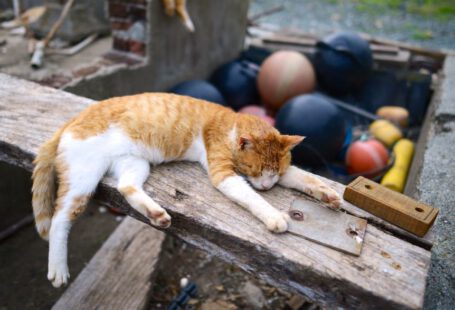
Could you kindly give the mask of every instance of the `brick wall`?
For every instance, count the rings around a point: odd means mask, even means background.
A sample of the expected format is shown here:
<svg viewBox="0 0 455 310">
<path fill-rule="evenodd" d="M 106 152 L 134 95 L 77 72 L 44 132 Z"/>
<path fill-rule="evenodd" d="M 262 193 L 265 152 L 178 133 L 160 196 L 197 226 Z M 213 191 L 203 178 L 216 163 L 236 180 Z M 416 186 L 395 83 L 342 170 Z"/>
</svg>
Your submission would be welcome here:
<svg viewBox="0 0 455 310">
<path fill-rule="evenodd" d="M 108 0 L 109 15 L 111 24 L 113 41 L 113 48 L 119 51 L 132 53 L 138 56 L 145 57 L 146 55 L 146 34 L 147 12 L 148 0 Z"/>
</svg>

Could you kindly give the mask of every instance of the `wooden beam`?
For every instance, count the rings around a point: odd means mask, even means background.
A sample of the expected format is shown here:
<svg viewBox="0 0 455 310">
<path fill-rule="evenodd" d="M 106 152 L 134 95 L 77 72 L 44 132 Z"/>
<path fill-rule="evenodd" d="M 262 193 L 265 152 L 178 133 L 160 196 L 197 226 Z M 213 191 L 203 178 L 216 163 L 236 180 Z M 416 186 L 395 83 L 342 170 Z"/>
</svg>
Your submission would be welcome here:
<svg viewBox="0 0 455 310">
<path fill-rule="evenodd" d="M 294 36 L 277 34 L 272 34 L 274 35 L 265 36 L 261 38 L 250 38 L 250 46 L 254 46 L 266 48 L 272 51 L 278 51 L 284 49 L 298 51 L 312 57 L 316 51 L 316 44 L 318 39 L 314 37 L 308 37 L 304 35 L 298 36 L 295 33 Z M 411 54 L 408 50 L 401 49 L 395 46 L 383 45 L 377 43 L 375 44 L 370 44 L 373 54 L 373 58 L 375 62 L 386 67 L 390 65 L 405 68 L 409 65 Z"/>
<path fill-rule="evenodd" d="M 388 225 L 345 201 L 341 206 L 346 212 L 366 217 L 369 222 L 361 257 L 354 257 L 289 234 L 272 234 L 249 213 L 229 200 L 213 188 L 203 170 L 194 163 L 173 163 L 153 168 L 145 187 L 147 192 L 173 216 L 173 224 L 167 231 L 198 247 L 206 250 L 281 288 L 294 290 L 327 307 L 370 308 L 395 308 L 416 309 L 422 307 L 425 283 L 430 261 L 430 252 L 401 239 L 400 230 L 384 229 Z M 50 137 L 54 131 L 69 119 L 90 104 L 90 100 L 0 74 L 0 160 L 31 170 L 33 166 L 32 161 L 40 144 Z M 147 221 L 132 210 L 114 188 L 113 180 L 104 179 L 95 196 L 105 203 L 125 209 L 133 216 L 141 220 Z M 274 206 L 283 210 L 288 209 L 291 202 L 296 196 L 304 200 L 308 197 L 279 186 L 262 194 Z M 340 192 L 344 191 L 344 185 L 329 181 Z"/>
<path fill-rule="evenodd" d="M 154 274 L 161 250 L 165 234 L 131 218 L 125 218 L 104 244 L 52 308 L 53 310 L 76 309 L 145 309 L 148 302 Z"/>
</svg>

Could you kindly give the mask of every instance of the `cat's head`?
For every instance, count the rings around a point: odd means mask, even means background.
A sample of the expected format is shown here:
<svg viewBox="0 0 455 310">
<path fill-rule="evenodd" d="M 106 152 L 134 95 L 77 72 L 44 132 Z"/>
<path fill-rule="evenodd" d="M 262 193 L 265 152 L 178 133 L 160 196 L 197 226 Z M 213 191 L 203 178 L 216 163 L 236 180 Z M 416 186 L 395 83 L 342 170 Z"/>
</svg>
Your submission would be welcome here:
<svg viewBox="0 0 455 310">
<path fill-rule="evenodd" d="M 291 159 L 291 155 L 290 151 L 305 138 L 301 136 L 297 136 L 283 135 L 273 132 L 263 136 L 258 137 L 251 135 L 243 135 L 238 138 L 236 149 L 234 153 L 234 161 L 237 172 L 245 176 L 254 188 L 261 190 L 267 190 L 274 186 L 281 176 L 290 165 Z"/>
</svg>

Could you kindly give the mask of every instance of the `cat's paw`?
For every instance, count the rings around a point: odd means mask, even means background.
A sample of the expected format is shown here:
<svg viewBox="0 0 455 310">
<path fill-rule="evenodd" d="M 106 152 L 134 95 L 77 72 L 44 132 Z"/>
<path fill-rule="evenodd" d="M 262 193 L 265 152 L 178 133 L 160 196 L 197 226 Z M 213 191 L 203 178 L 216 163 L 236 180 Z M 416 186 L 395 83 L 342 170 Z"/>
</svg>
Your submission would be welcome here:
<svg viewBox="0 0 455 310">
<path fill-rule="evenodd" d="M 309 194 L 321 201 L 327 203 L 327 205 L 331 208 L 335 210 L 339 209 L 341 205 L 341 198 L 337 192 L 331 188 L 324 184 L 310 189 L 311 193 Z"/>
<path fill-rule="evenodd" d="M 322 201 L 327 203 L 329 207 L 335 210 L 336 210 L 340 209 L 341 205 L 341 198 L 338 193 L 331 189 L 330 189 L 332 192 L 327 193 L 323 195 L 323 197 Z"/>
<path fill-rule="evenodd" d="M 279 211 L 276 211 L 266 217 L 264 221 L 265 224 L 268 230 L 277 233 L 281 233 L 287 231 L 288 227 L 288 219 L 289 219 L 288 215 Z"/>
<path fill-rule="evenodd" d="M 163 228 L 168 228 L 171 224 L 171 218 L 169 214 L 163 209 L 161 210 L 152 212 L 148 211 L 147 212 L 147 217 L 149 218 L 152 225 L 157 226 Z"/>
<path fill-rule="evenodd" d="M 49 268 L 47 277 L 49 281 L 51 281 L 52 285 L 56 288 L 58 288 L 62 286 L 67 284 L 70 277 L 69 270 L 68 272 L 68 267 L 66 264 L 62 263 L 63 264 L 49 264 Z"/>
</svg>

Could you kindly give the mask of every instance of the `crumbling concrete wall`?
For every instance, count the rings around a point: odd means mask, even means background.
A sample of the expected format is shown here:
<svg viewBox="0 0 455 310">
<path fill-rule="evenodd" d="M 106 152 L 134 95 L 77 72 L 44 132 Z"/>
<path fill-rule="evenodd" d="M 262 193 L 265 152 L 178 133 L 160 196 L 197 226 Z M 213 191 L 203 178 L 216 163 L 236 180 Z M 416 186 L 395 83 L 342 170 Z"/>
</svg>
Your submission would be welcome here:
<svg viewBox="0 0 455 310">
<path fill-rule="evenodd" d="M 125 27 L 114 32 L 114 46 L 121 50 L 123 55 L 136 57 L 140 60 L 141 56 L 145 56 L 143 64 L 124 67 L 114 71 L 103 71 L 98 74 L 64 87 L 65 90 L 88 98 L 99 99 L 148 91 L 165 91 L 177 83 L 189 79 L 206 79 L 216 67 L 236 57 L 243 48 L 247 25 L 247 16 L 249 1 L 243 0 L 208 0 L 188 1 L 188 10 L 195 26 L 195 33 L 190 33 L 176 16 L 172 17 L 165 15 L 161 0 L 147 0 L 146 4 L 147 10 L 146 20 L 140 20 L 145 26 L 145 53 L 135 51 L 131 42 L 136 39 L 127 37 L 128 33 L 134 34 L 130 27 L 137 27 L 136 22 L 129 24 L 124 22 L 114 27 Z M 116 6 L 115 10 L 121 11 L 120 7 Z M 128 20 L 127 14 L 123 19 Z"/>
</svg>

